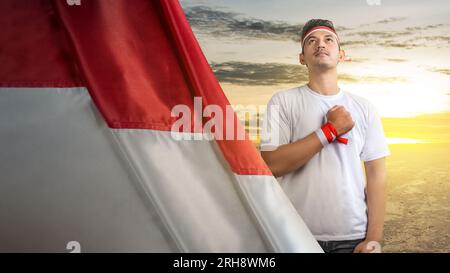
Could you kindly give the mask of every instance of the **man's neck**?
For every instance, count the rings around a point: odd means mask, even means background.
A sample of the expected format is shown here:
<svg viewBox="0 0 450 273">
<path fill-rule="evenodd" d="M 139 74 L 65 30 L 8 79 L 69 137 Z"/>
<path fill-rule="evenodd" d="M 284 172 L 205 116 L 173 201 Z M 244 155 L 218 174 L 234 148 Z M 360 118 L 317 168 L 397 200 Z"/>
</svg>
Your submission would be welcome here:
<svg viewBox="0 0 450 273">
<path fill-rule="evenodd" d="M 330 70 L 324 73 L 323 72 L 319 73 L 311 73 L 310 71 L 309 77 L 309 81 L 308 85 L 310 89 L 322 95 L 334 95 L 338 93 L 339 92 L 339 88 L 337 82 L 337 71 L 335 70 Z"/>
</svg>

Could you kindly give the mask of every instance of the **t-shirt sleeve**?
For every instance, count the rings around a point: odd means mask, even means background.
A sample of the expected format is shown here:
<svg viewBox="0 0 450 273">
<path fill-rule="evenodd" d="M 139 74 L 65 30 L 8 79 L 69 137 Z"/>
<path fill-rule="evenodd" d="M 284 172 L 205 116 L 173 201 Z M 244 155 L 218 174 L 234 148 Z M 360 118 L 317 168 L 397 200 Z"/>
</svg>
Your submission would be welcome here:
<svg viewBox="0 0 450 273">
<path fill-rule="evenodd" d="M 368 123 L 366 133 L 365 140 L 362 151 L 360 156 L 363 161 L 370 161 L 385 157 L 390 155 L 390 153 L 384 133 L 381 121 L 376 109 L 373 105 L 369 104 L 368 111 Z"/>
<path fill-rule="evenodd" d="M 289 122 L 288 118 L 286 114 L 287 109 L 286 103 L 282 100 L 278 94 L 277 94 L 272 97 L 267 106 L 263 119 L 263 123 L 261 128 L 260 137 L 260 151 L 271 151 L 276 149 L 280 146 L 286 144 L 290 142 L 290 129 Z"/>
</svg>

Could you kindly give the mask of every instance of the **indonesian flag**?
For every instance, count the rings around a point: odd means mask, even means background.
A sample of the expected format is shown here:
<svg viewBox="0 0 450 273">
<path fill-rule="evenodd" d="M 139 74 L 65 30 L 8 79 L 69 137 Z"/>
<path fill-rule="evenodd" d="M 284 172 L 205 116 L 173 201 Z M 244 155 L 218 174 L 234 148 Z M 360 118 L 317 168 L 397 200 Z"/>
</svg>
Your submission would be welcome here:
<svg viewBox="0 0 450 273">
<path fill-rule="evenodd" d="M 253 145 L 249 140 L 207 139 L 202 128 L 212 117 L 196 119 L 195 98 L 201 98 L 203 111 L 211 104 L 226 112 L 229 103 L 209 66 L 177 1 L 119 0 L 86 1 L 82 0 L 1 0 L 0 5 L 0 218 L 0 252 L 47 251 L 65 252 L 74 241 L 83 252 L 108 251 L 199 252 L 321 252 L 320 248 Z M 171 111 L 179 104 L 193 112 L 192 126 L 173 127 L 180 117 Z M 221 118 L 223 122 L 234 126 L 224 130 L 223 134 L 234 134 L 243 128 L 232 111 Z"/>
</svg>

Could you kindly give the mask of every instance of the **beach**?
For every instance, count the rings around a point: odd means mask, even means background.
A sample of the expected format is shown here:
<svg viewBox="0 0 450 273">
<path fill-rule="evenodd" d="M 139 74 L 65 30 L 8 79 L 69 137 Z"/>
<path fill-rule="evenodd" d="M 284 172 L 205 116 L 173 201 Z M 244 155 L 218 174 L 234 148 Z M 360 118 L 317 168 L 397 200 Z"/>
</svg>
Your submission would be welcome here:
<svg viewBox="0 0 450 273">
<path fill-rule="evenodd" d="M 450 144 L 397 144 L 390 145 L 391 155 L 387 160 L 387 170 L 388 194 L 385 224 L 385 239 L 383 251 L 388 252 L 450 252 Z"/>
</svg>

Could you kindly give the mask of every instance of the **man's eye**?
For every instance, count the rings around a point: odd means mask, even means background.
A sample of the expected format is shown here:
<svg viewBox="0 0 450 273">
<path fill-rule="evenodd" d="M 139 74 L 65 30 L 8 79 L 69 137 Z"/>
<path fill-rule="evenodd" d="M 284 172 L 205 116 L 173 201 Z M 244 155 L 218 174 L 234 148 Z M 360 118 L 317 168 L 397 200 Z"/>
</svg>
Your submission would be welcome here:
<svg viewBox="0 0 450 273">
<path fill-rule="evenodd" d="M 310 44 L 316 41 L 313 39 L 311 39 L 307 42 Z"/>
<path fill-rule="evenodd" d="M 331 38 L 327 38 L 327 41 L 335 41 Z"/>
</svg>

